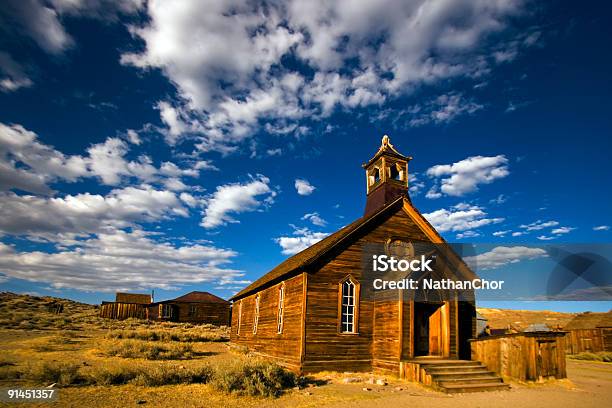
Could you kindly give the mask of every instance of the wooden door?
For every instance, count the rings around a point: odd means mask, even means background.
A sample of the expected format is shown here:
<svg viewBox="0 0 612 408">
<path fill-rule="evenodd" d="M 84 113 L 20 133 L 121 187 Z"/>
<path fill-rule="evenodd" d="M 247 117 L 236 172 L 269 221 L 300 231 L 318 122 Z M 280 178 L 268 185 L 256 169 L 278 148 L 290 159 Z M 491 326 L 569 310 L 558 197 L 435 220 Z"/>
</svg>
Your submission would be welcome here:
<svg viewBox="0 0 612 408">
<path fill-rule="evenodd" d="M 450 340 L 449 333 L 450 335 L 449 326 L 449 307 L 448 302 L 443 303 L 430 315 L 429 320 L 429 354 L 432 355 L 449 357 Z"/>
<path fill-rule="evenodd" d="M 557 345 L 555 340 L 537 340 L 538 352 L 536 368 L 538 378 L 556 377 L 558 373 L 557 358 Z"/>
</svg>

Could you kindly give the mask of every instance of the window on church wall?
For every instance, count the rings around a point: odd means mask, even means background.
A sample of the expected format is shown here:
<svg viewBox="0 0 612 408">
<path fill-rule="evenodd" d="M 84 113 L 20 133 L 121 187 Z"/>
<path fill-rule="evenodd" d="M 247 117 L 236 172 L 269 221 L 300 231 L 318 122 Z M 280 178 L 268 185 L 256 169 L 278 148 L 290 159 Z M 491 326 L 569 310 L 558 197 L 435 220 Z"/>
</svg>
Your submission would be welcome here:
<svg viewBox="0 0 612 408">
<path fill-rule="evenodd" d="M 260 302 L 260 294 L 255 297 L 254 303 L 255 302 L 254 307 L 254 311 L 253 330 L 253 334 L 256 334 L 257 332 L 259 316 Z"/>
<path fill-rule="evenodd" d="M 241 299 L 238 308 L 238 314 L 237 331 L 237 335 L 240 335 L 240 331 L 242 316 L 242 305 L 243 301 Z"/>
<path fill-rule="evenodd" d="M 340 282 L 340 290 L 339 297 L 340 303 L 339 307 L 340 317 L 340 324 L 339 331 L 342 333 L 357 333 L 358 307 L 358 303 L 359 285 L 352 278 L 348 277 L 346 279 Z"/>
<path fill-rule="evenodd" d="M 284 307 L 285 287 L 284 283 L 282 284 L 281 284 L 278 290 L 278 303 L 277 326 L 277 333 L 280 334 L 283 332 Z"/>
</svg>

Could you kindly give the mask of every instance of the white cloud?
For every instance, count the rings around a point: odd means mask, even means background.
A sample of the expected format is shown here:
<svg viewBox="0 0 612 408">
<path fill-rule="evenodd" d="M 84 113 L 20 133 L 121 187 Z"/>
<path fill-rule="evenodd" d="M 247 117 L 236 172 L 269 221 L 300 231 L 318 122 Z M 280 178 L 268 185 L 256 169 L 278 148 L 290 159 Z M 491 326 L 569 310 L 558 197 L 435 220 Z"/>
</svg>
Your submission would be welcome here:
<svg viewBox="0 0 612 408">
<path fill-rule="evenodd" d="M 461 196 L 478 190 L 478 185 L 483 184 L 489 184 L 498 179 L 506 177 L 510 173 L 507 166 L 508 160 L 504 155 L 491 156 L 493 157 L 473 156 L 449 165 L 437 165 L 432 167 L 427 170 L 427 175 L 433 178 L 441 178 L 438 192 L 437 185 L 432 191 L 433 191 L 429 198 L 436 198 L 439 194 L 443 193 L 450 196 Z"/>
<path fill-rule="evenodd" d="M 308 180 L 302 179 L 296 179 L 294 184 L 297 192 L 299 195 L 306 196 L 312 194 L 316 188 L 310 184 Z"/>
<path fill-rule="evenodd" d="M 204 282 L 212 282 L 228 285 L 243 273 L 223 266 L 237 255 L 234 251 L 201 244 L 190 244 L 179 246 L 152 239 L 151 234 L 140 230 L 129 232 L 117 230 L 110 230 L 95 237 L 80 241 L 73 241 L 71 245 L 53 253 L 37 251 L 18 251 L 0 243 L 0 272 L 11 278 L 21 279 L 33 282 L 45 282 L 58 289 L 73 288 L 78 290 L 111 292 L 116 291 L 148 291 L 153 288 L 172 289 L 179 285 L 185 285 Z"/>
<path fill-rule="evenodd" d="M 557 237 L 551 236 L 541 235 L 537 237 L 538 240 L 542 240 L 544 241 L 548 240 L 552 240 L 556 238 Z"/>
<path fill-rule="evenodd" d="M 460 233 L 459 232 L 456 236 L 457 239 L 469 238 L 476 237 L 480 236 L 480 233 L 477 232 L 472 230 L 470 230 Z"/>
<path fill-rule="evenodd" d="M 409 173 L 408 183 L 409 187 L 409 191 L 411 195 L 415 196 L 419 194 L 425 186 L 424 182 L 420 181 L 418 177 L 418 173 L 414 172 L 416 173 Z"/>
<path fill-rule="evenodd" d="M 0 51 L 0 73 L 4 76 L 0 76 L 0 91 L 5 92 L 12 92 L 22 88 L 26 88 L 32 86 L 33 84 L 32 80 L 26 75 L 25 70 L 22 65 L 17 62 L 7 53 Z"/>
<path fill-rule="evenodd" d="M 338 108 L 376 106 L 392 98 L 408 94 L 421 86 L 455 78 L 478 78 L 486 75 L 505 53 L 515 55 L 521 49 L 515 44 L 491 40 L 491 35 L 509 30 L 511 19 L 522 13 L 523 1 L 445 3 L 438 1 L 416 1 L 408 4 L 397 0 L 390 0 L 375 5 L 368 2 L 297 0 L 281 3 L 234 1 L 184 1 L 180 3 L 150 0 L 147 5 L 148 18 L 143 25 L 131 28 L 132 34 L 142 40 L 145 46 L 142 52 L 122 54 L 121 61 L 142 69 L 159 68 L 178 89 L 177 103 L 173 107 L 187 127 L 164 119 L 174 139 L 180 132 L 193 132 L 193 120 L 199 124 L 194 135 L 202 149 L 224 151 L 254 134 L 261 127 L 271 123 L 273 129 L 286 129 L 293 118 L 327 116 Z M 449 93 L 434 101 L 427 120 L 445 123 L 458 115 L 477 111 L 482 105 Z M 304 69 L 312 71 L 314 75 L 303 76 Z M 286 64 L 289 59 L 299 64 Z"/>
<path fill-rule="evenodd" d="M 499 194 L 496 198 L 490 200 L 489 202 L 493 204 L 496 204 L 500 205 L 506 202 L 508 198 L 507 196 L 503 194 Z"/>
<path fill-rule="evenodd" d="M 292 236 L 285 236 L 276 238 L 275 242 L 281 246 L 283 255 L 293 255 L 303 250 L 320 241 L 330 234 L 328 233 L 318 232 L 314 232 L 306 228 L 297 228 L 293 225 L 294 231 Z"/>
<path fill-rule="evenodd" d="M 84 193 L 57 198 L 36 197 L 29 195 L 19 195 L 9 192 L 0 194 L 0 233 L 41 237 L 52 241 L 66 235 L 79 236 L 102 232 L 110 228 L 121 228 L 133 226 L 135 222 L 150 222 L 178 216 L 183 217 L 189 213 L 173 192 L 160 190 L 145 185 L 112 190 L 107 196 L 96 194 Z"/>
<path fill-rule="evenodd" d="M 269 179 L 261 174 L 244 183 L 235 183 L 218 186 L 213 194 L 204 200 L 205 207 L 203 220 L 200 225 L 207 229 L 211 229 L 229 223 L 239 223 L 229 214 L 236 213 L 240 213 L 257 210 L 263 204 L 272 204 L 276 193 L 269 185 Z"/>
<path fill-rule="evenodd" d="M 503 237 L 512 231 L 508 230 L 502 230 L 500 231 L 496 231 L 491 234 L 494 236 L 499 237 Z"/>
<path fill-rule="evenodd" d="M 322 227 L 327 225 L 327 222 L 323 219 L 320 216 L 318 212 L 314 212 L 312 213 L 308 213 L 304 215 L 301 219 L 304 220 L 309 220 L 313 224 L 317 226 L 321 226 Z"/>
<path fill-rule="evenodd" d="M 560 227 L 555 229 L 554 228 L 551 232 L 552 234 L 556 234 L 558 235 L 562 234 L 566 234 L 576 229 L 577 228 L 571 227 Z"/>
<path fill-rule="evenodd" d="M 474 206 L 465 203 L 461 203 L 449 209 L 442 209 L 434 211 L 430 213 L 423 214 L 426 219 L 440 232 L 455 231 L 467 231 L 491 224 L 502 222 L 505 218 L 489 218 L 482 207 Z"/>
<path fill-rule="evenodd" d="M 266 152 L 268 156 L 279 156 L 282 154 L 282 150 L 281 148 L 278 148 L 274 149 L 268 149 Z"/>
<path fill-rule="evenodd" d="M 511 247 L 499 246 L 487 252 L 475 256 L 465 257 L 464 260 L 472 268 L 479 270 L 495 269 L 508 264 L 517 263 L 526 260 L 531 260 L 548 256 L 545 250 L 540 248 L 536 248 L 521 246 L 515 246 Z"/>
<path fill-rule="evenodd" d="M 527 234 L 524 232 L 520 231 L 516 231 L 511 234 L 514 238 L 515 237 L 521 236 Z"/>
<path fill-rule="evenodd" d="M 536 221 L 528 224 L 526 224 L 520 225 L 520 229 L 521 227 L 527 231 L 538 231 L 547 228 L 554 227 L 560 224 L 559 223 L 559 222 L 551 220 L 552 221 L 546 221 L 546 222 L 539 220 Z"/>
<path fill-rule="evenodd" d="M 451 122 L 460 116 L 472 114 L 484 108 L 484 106 L 473 101 L 467 100 L 463 95 L 455 93 L 441 95 L 428 103 L 423 105 L 416 105 L 410 108 L 412 118 L 409 122 L 410 126 L 417 127 L 432 123 L 438 124 Z"/>
<path fill-rule="evenodd" d="M 606 225 L 599 225 L 601 226 L 597 226 L 593 227 L 593 230 L 596 231 L 606 231 L 610 229 L 610 226 Z"/>
<path fill-rule="evenodd" d="M 116 186 L 129 179 L 136 179 L 142 182 L 163 184 L 179 187 L 178 177 L 198 177 L 200 169 L 216 169 L 213 165 L 205 161 L 197 162 L 192 168 L 182 169 L 172 162 L 164 162 L 159 169 L 154 166 L 150 157 L 142 155 L 135 160 L 126 160 L 130 147 L 124 140 L 114 137 L 108 138 L 102 143 L 95 144 L 86 149 L 86 155 L 66 155 L 48 145 L 41 143 L 36 134 L 20 125 L 6 125 L 0 122 L 0 190 L 18 189 L 37 194 L 50 194 L 54 191 L 48 185 L 59 180 L 74 182 L 85 177 L 98 177 L 104 185 Z"/>
</svg>

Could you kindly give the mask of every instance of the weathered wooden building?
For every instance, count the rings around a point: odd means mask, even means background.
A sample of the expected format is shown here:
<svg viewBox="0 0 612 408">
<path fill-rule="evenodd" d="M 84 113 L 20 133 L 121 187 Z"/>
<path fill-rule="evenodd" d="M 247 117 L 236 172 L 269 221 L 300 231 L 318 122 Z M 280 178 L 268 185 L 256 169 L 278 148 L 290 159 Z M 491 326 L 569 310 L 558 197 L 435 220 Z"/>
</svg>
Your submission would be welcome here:
<svg viewBox="0 0 612 408">
<path fill-rule="evenodd" d="M 403 290 L 375 291 L 372 287 L 371 255 L 378 250 L 408 258 L 414 257 L 421 243 L 438 248 L 435 269 L 438 278 L 454 280 L 477 278 L 450 248 L 444 248 L 445 241 L 413 205 L 408 194 L 408 163 L 411 158 L 400 154 L 385 136 L 377 153 L 364 165 L 366 182 L 366 203 L 364 216 L 301 252 L 289 258 L 234 296 L 231 329 L 231 342 L 268 357 L 295 371 L 308 372 L 324 370 L 355 371 L 360 370 L 402 373 L 406 363 L 419 356 L 437 356 L 442 359 L 470 359 L 469 339 L 476 334 L 476 314 L 472 292 L 460 294 L 452 290 L 427 292 L 421 296 Z"/>
<path fill-rule="evenodd" d="M 605 313 L 588 312 L 579 314 L 566 325 L 563 330 L 568 332 L 566 342 L 566 352 L 569 354 L 575 354 L 583 352 L 589 352 L 612 351 L 612 311 Z"/>
<path fill-rule="evenodd" d="M 148 294 L 122 293 L 117 292 L 115 302 L 102 302 L 100 309 L 99 316 L 105 318 L 118 319 L 135 318 L 146 319 L 148 310 L 147 307 L 152 303 L 152 296 Z"/>
<path fill-rule="evenodd" d="M 230 302 L 207 292 L 194 291 L 174 299 L 153 303 L 148 306 L 148 318 L 152 320 L 197 323 L 208 323 L 220 326 L 225 326 L 229 325 L 230 319 L 230 310 L 231 306 Z"/>
</svg>

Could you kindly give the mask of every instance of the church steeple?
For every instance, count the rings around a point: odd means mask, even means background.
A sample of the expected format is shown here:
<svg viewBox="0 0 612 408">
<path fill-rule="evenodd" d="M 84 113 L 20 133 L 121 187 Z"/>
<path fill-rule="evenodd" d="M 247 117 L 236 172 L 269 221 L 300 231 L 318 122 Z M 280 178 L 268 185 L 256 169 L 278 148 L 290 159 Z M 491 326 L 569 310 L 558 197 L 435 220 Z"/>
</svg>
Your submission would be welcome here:
<svg viewBox="0 0 612 408">
<path fill-rule="evenodd" d="M 369 215 L 402 195 L 407 196 L 408 192 L 408 162 L 413 158 L 400 154 L 391 143 L 388 136 L 384 134 L 380 147 L 374 156 L 366 163 L 363 166 L 366 172 L 366 186 L 367 198 L 366 202 L 365 215 Z"/>
</svg>

